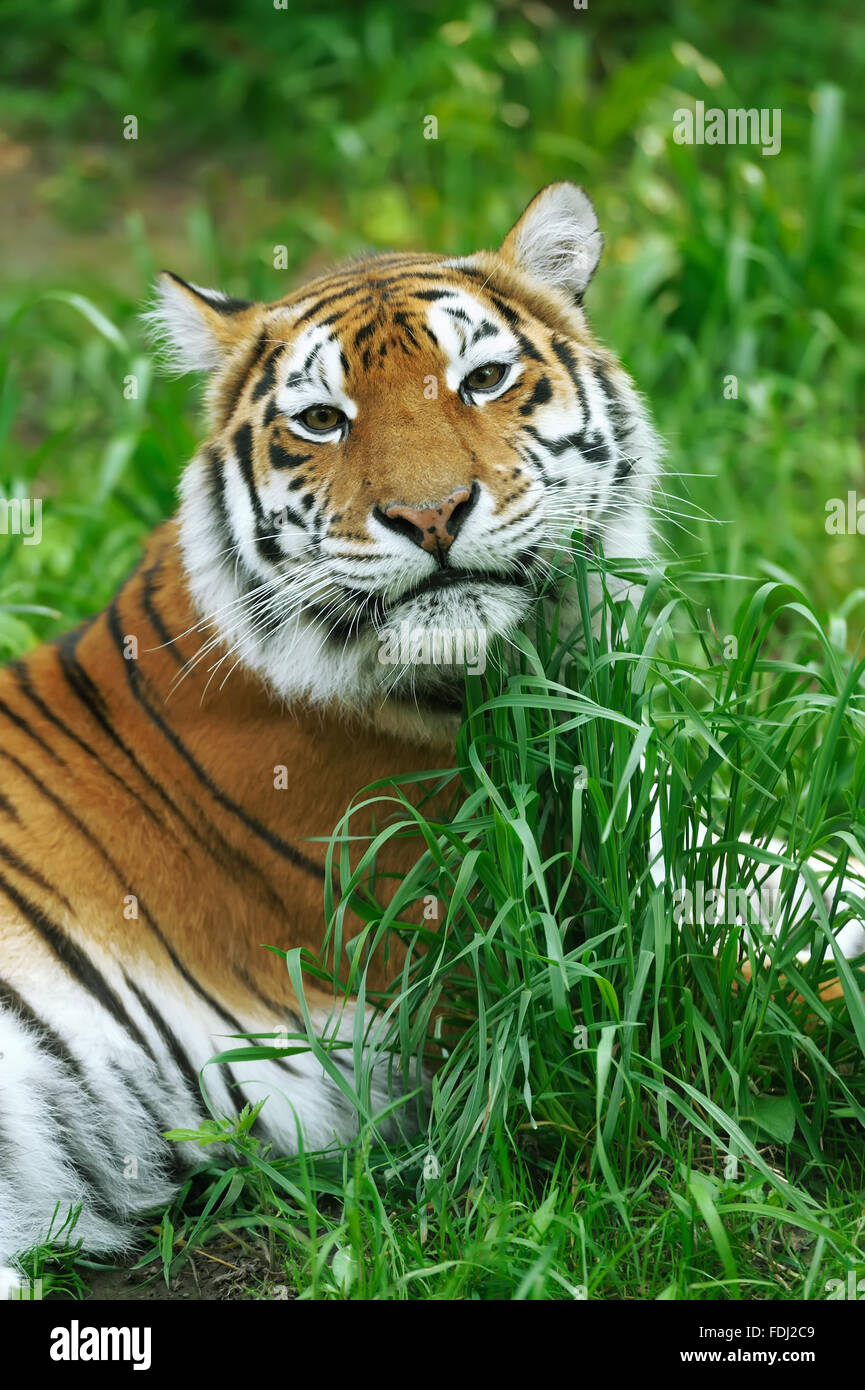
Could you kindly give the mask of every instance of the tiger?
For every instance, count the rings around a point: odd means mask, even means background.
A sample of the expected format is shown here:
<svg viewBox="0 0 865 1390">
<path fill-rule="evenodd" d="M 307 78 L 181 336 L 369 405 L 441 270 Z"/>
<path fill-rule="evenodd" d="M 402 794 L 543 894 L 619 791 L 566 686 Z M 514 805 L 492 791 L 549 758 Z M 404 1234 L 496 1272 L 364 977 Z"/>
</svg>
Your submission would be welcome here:
<svg viewBox="0 0 865 1390">
<path fill-rule="evenodd" d="M 469 650 L 439 662 L 381 661 L 384 632 L 479 632 L 506 640 L 548 595 L 571 602 L 560 558 L 577 536 L 609 557 L 650 564 L 655 544 L 651 499 L 664 449 L 645 402 L 619 360 L 592 335 L 583 301 L 604 244 L 594 206 L 582 187 L 558 181 L 537 193 L 497 249 L 456 256 L 403 252 L 362 255 L 270 303 L 245 301 L 162 272 L 146 319 L 166 369 L 205 374 L 205 437 L 181 475 L 177 514 L 155 530 L 136 569 L 104 611 L 0 670 L 0 1261 L 9 1290 L 20 1278 L 19 1255 L 44 1238 L 56 1211 L 78 1211 L 75 1238 L 94 1255 L 129 1252 L 147 1215 L 167 1205 L 199 1149 L 164 1137 L 170 1131 L 195 1132 L 207 1116 L 199 1076 L 215 1109 L 227 1115 L 262 1102 L 258 1130 L 278 1154 L 350 1144 L 358 1135 L 358 1107 L 310 1049 L 263 1060 L 206 1065 L 238 1036 L 272 1037 L 304 1026 L 281 951 L 322 948 L 328 836 L 359 790 L 402 773 L 452 766 Z M 310 1028 L 343 1040 L 355 1036 L 355 1010 L 312 982 L 307 991 Z M 397 1083 L 378 1058 L 369 1077 L 368 1112 L 384 1110 Z M 385 988 L 387 967 L 371 963 L 369 990 Z"/>
</svg>

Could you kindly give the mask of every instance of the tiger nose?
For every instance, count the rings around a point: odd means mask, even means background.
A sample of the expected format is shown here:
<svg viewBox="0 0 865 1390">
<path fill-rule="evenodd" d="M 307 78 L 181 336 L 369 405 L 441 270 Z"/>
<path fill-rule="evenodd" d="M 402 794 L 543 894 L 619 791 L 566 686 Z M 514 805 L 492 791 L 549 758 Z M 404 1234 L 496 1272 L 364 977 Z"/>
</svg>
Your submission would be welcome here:
<svg viewBox="0 0 865 1390">
<path fill-rule="evenodd" d="M 405 535 L 421 548 L 431 553 L 449 549 L 477 499 L 477 485 L 470 488 L 464 486 L 454 490 L 443 501 L 424 507 L 415 507 L 401 503 L 393 503 L 375 511 L 378 519 L 391 529 Z"/>
</svg>

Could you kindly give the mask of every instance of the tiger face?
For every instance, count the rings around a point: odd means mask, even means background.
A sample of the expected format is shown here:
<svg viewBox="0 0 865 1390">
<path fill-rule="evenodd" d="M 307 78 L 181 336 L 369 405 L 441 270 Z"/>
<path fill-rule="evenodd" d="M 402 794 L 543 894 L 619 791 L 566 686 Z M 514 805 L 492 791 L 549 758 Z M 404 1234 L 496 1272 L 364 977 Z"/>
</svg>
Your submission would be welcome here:
<svg viewBox="0 0 865 1390">
<path fill-rule="evenodd" d="M 151 321 L 176 368 L 209 371 L 210 437 L 187 468 L 181 487 L 180 537 L 189 586 L 214 650 L 260 674 L 279 696 L 383 714 L 412 708 L 423 724 L 459 707 L 466 668 L 495 636 L 506 636 L 529 614 L 544 583 L 553 594 L 575 531 L 587 547 L 601 539 L 607 555 L 646 556 L 651 548 L 647 504 L 659 446 L 637 393 L 617 362 L 592 338 L 581 302 L 603 246 L 594 209 L 583 190 L 562 182 L 539 192 L 498 249 L 461 257 L 385 253 L 351 263 L 272 304 L 250 304 L 162 275 Z"/>
</svg>

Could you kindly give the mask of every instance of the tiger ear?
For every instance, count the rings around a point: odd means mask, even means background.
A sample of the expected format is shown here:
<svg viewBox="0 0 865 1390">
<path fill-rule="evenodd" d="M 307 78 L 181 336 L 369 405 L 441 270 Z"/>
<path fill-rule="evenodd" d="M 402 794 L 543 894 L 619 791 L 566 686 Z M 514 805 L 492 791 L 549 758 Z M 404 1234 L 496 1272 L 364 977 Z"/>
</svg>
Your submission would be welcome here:
<svg viewBox="0 0 865 1390">
<path fill-rule="evenodd" d="M 256 307 L 249 301 L 234 299 L 217 290 L 205 289 L 187 282 L 170 272 L 162 271 L 156 283 L 152 305 L 143 316 L 157 350 L 168 370 L 181 374 L 190 371 L 210 371 L 219 365 L 249 327 Z"/>
<path fill-rule="evenodd" d="M 570 182 L 557 182 L 541 190 L 529 204 L 502 244 L 499 252 L 521 272 L 580 301 L 600 259 L 603 241 L 593 203 L 582 188 Z"/>
</svg>

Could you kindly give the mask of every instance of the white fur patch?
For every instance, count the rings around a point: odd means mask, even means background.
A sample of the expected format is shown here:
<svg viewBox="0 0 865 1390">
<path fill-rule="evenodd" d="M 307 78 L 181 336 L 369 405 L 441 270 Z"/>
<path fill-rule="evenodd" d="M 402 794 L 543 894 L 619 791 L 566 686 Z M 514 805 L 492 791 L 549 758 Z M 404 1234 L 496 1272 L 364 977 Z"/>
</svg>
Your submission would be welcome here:
<svg viewBox="0 0 865 1390">
<path fill-rule="evenodd" d="M 283 384 L 276 393 L 275 403 L 287 418 L 289 426 L 298 437 L 319 444 L 327 440 L 327 436 L 305 430 L 295 417 L 310 406 L 327 405 L 340 410 L 350 420 L 357 417 L 357 405 L 345 390 L 345 378 L 341 360 L 341 343 L 329 328 L 312 325 L 301 334 L 280 369 Z"/>
<path fill-rule="evenodd" d="M 522 371 L 519 342 L 513 333 L 496 314 L 467 292 L 457 291 L 432 304 L 428 314 L 428 324 L 447 357 L 446 384 L 455 393 L 466 376 L 481 366 L 492 363 L 506 363 L 509 367 L 509 373 L 494 390 L 477 394 L 472 403 L 479 407 L 495 399 L 511 386 Z M 494 324 L 497 332 L 474 338 L 475 333 L 484 324 Z"/>
<path fill-rule="evenodd" d="M 772 955 L 780 926 L 773 918 L 774 905 L 781 903 L 781 891 L 785 870 L 777 866 L 765 866 L 759 877 L 759 891 L 749 890 L 728 893 L 725 855 L 719 883 L 707 885 L 716 895 L 711 900 L 713 911 L 717 906 L 721 914 L 718 920 L 750 936 L 753 946 Z M 652 815 L 650 850 L 652 855 L 651 874 L 656 889 L 684 893 L 686 885 L 674 883 L 667 871 L 663 853 L 663 837 L 660 804 L 656 803 Z M 849 960 L 865 954 L 865 922 L 853 919 L 836 931 L 835 939 L 840 955 Z M 791 927 L 807 921 L 814 911 L 814 897 L 803 876 L 797 883 L 788 922 Z M 856 898 L 865 899 L 865 865 L 851 863 L 839 894 L 856 910 Z M 828 881 L 833 867 L 830 859 L 814 856 L 807 861 L 818 882 L 824 884 Z M 784 858 L 789 856 L 788 845 L 775 837 L 765 846 L 769 852 Z M 711 839 L 706 825 L 697 825 L 695 848 L 704 847 Z M 816 926 L 814 932 L 814 947 L 821 955 L 829 948 L 825 936 Z M 738 908 L 747 904 L 748 921 L 729 921 L 731 907 Z M 796 953 L 796 959 L 804 964 L 810 960 L 813 951 L 806 946 Z"/>
<path fill-rule="evenodd" d="M 206 307 L 196 302 L 195 297 L 168 275 L 163 273 L 156 285 L 154 302 L 143 318 L 161 361 L 168 371 L 180 375 L 190 371 L 211 371 L 219 365 L 224 350 L 207 317 Z M 203 289 L 195 284 L 189 287 L 211 299 L 224 301 L 229 297 L 220 291 Z"/>
<path fill-rule="evenodd" d="M 590 281 L 600 259 L 603 241 L 593 204 L 582 188 L 570 183 L 556 183 L 543 190 L 529 206 L 510 234 L 506 242 L 519 269 L 532 278 L 571 296 L 581 293 Z"/>
<path fill-rule="evenodd" d="M 129 1250 L 142 1217 L 172 1200 L 175 1184 L 167 1165 L 167 1146 L 160 1131 L 171 1128 L 197 1129 L 208 1114 L 198 1090 L 193 1092 L 157 1028 L 125 981 L 123 970 L 90 941 L 89 953 L 146 1039 L 154 1058 L 82 988 L 42 951 L 18 969 L 8 961 L 3 972 L 44 1024 L 64 1040 L 80 1071 L 72 1070 L 43 1043 L 39 1033 L 12 1011 L 0 1010 L 0 1108 L 5 1146 L 20 1156 L 19 1164 L 0 1168 L 0 1298 L 8 1298 L 22 1282 L 12 1261 L 49 1236 L 55 1207 L 60 1208 L 52 1230 L 56 1237 L 71 1207 L 83 1208 L 71 1238 L 92 1253 Z M 233 1115 L 248 1101 L 267 1100 L 259 1119 L 265 1136 L 282 1153 L 296 1153 L 300 1134 L 310 1150 L 351 1142 L 358 1133 L 358 1116 L 350 1098 L 355 1080 L 350 1050 L 338 1070 L 344 1085 L 330 1077 L 310 1050 L 286 1059 L 231 1063 L 236 1089 L 232 1089 L 222 1068 L 205 1065 L 220 1051 L 242 1047 L 231 1025 L 166 965 L 165 971 L 123 957 L 141 995 L 151 1000 L 189 1061 L 194 1076 L 203 1068 L 205 1089 L 217 1113 Z M 315 1036 L 350 1042 L 355 1034 L 355 1005 L 348 1003 L 339 1015 L 312 1013 Z M 363 1061 L 368 1073 L 370 1113 L 379 1114 L 390 1101 L 386 1057 L 372 1058 L 366 1050 Z M 242 1029 L 252 1034 L 277 1034 L 293 1027 L 288 1009 L 280 1016 L 260 1007 L 239 1019 Z M 191 1164 L 201 1160 L 201 1149 L 189 1143 L 178 1146 L 178 1154 Z M 384 1131 L 393 1138 L 395 1125 L 388 1120 Z"/>
</svg>

